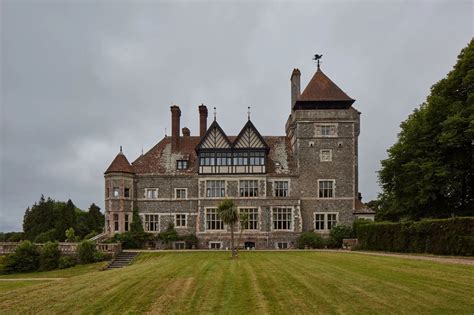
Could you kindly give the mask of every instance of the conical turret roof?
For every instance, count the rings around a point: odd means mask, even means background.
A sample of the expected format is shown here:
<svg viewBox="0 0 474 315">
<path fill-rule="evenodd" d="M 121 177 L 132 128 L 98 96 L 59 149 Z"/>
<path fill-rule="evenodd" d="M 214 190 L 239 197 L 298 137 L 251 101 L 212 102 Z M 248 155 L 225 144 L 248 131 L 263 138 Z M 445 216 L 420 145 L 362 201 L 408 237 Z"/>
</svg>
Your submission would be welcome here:
<svg viewBox="0 0 474 315">
<path fill-rule="evenodd" d="M 135 173 L 132 166 L 131 165 L 125 156 L 122 151 L 120 151 L 107 169 L 104 174 L 115 172 L 130 173 L 134 174 Z"/>
<path fill-rule="evenodd" d="M 319 66 L 316 72 L 302 93 L 297 99 L 295 105 L 295 109 L 319 108 L 342 107 L 349 107 L 355 100 L 350 97 L 323 73 Z"/>
</svg>

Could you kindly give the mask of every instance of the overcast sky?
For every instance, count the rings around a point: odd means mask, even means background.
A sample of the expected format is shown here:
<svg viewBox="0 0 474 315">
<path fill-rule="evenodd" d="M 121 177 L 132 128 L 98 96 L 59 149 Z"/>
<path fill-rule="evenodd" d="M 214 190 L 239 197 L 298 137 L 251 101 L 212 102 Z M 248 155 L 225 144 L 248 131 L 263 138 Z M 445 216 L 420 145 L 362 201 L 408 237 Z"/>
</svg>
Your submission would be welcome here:
<svg viewBox="0 0 474 315">
<path fill-rule="evenodd" d="M 77 206 L 84 209 L 94 202 L 103 208 L 103 173 L 122 145 L 130 162 L 158 142 L 170 128 L 170 103 L 178 104 L 183 112 L 181 125 L 189 127 L 193 136 L 198 133 L 198 105 L 204 102 L 211 110 L 216 105 L 218 120 L 228 135 L 236 134 L 246 121 L 247 106 L 252 106 L 252 120 L 263 135 L 283 135 L 285 123 L 290 110 L 290 73 L 296 66 L 302 71 L 302 90 L 315 71 L 312 54 L 322 53 L 322 70 L 350 96 L 356 100 L 353 106 L 362 112 L 359 154 L 360 189 L 366 201 L 375 198 L 379 191 L 376 172 L 399 131 L 399 124 L 427 97 L 431 85 L 446 75 L 455 63 L 457 55 L 473 35 L 473 5 L 471 1 L 403 2 L 280 2 L 248 3 L 124 1 L 1 1 L 1 56 L 0 231 L 20 230 L 25 209 L 44 194 L 58 200 L 72 199 Z"/>
</svg>

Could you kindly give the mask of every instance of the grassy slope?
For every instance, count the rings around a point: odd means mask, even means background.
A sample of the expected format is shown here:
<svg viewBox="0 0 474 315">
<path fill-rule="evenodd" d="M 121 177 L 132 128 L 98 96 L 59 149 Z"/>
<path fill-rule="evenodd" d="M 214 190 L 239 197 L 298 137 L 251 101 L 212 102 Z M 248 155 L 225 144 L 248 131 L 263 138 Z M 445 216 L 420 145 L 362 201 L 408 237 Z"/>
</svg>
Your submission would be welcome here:
<svg viewBox="0 0 474 315">
<path fill-rule="evenodd" d="M 229 253 L 219 252 L 184 252 L 180 253 L 153 253 L 141 254 L 133 265 L 123 269 L 102 272 L 90 271 L 60 281 L 40 282 L 25 286 L 20 285 L 4 290 L 0 289 L 0 311 L 8 313 L 28 312 L 41 313 L 61 312 L 90 313 L 146 312 L 161 313 L 354 313 L 406 312 L 413 313 L 474 313 L 474 267 L 366 255 L 318 252 L 244 252 L 236 262 L 228 259 Z M 49 272 L 47 277 L 53 277 Z"/>
</svg>

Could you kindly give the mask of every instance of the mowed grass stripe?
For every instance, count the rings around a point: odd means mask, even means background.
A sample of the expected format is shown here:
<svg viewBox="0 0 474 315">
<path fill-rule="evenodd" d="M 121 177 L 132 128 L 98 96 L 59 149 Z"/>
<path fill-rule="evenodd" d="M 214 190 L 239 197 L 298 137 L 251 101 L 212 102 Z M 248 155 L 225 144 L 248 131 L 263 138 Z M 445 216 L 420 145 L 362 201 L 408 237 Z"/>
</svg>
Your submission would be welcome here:
<svg viewBox="0 0 474 315">
<path fill-rule="evenodd" d="M 356 254 L 293 251 L 295 252 L 241 252 L 238 260 L 230 260 L 230 252 L 141 253 L 131 266 L 121 269 L 102 272 L 97 270 L 99 265 L 91 269 L 77 267 L 80 275 L 72 276 L 74 268 L 69 271 L 58 271 L 22 275 L 26 278 L 39 277 L 65 276 L 65 280 L 33 283 L 25 286 L 4 284 L 0 289 L 0 308 L 5 314 L 28 313 L 62 313 L 85 314 L 136 313 L 165 314 L 193 314 L 214 313 L 225 314 L 302 313 L 346 314 L 359 313 L 445 313 L 472 314 L 474 310 L 474 299 L 471 294 L 474 290 L 474 266 L 440 264 L 432 262 Z"/>
</svg>

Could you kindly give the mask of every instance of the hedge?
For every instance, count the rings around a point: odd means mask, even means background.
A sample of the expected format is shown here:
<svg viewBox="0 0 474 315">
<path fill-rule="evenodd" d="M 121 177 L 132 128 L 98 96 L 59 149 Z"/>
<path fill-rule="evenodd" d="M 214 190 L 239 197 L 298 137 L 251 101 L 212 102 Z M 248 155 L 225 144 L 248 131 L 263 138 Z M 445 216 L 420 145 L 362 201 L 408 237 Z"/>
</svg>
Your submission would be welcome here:
<svg viewBox="0 0 474 315">
<path fill-rule="evenodd" d="M 355 226 L 355 230 L 358 241 L 358 249 L 367 250 L 373 250 L 397 252 L 424 253 L 443 255 L 474 256 L 474 217 L 458 217 L 460 218 L 438 219 L 393 223 L 387 222 L 364 224 Z"/>
</svg>

